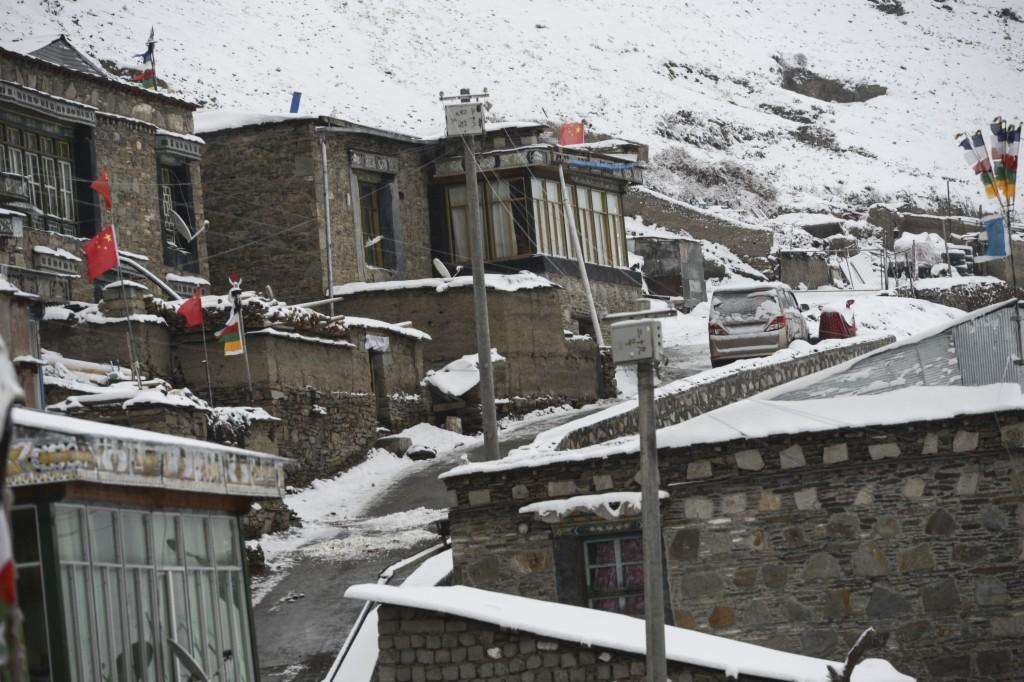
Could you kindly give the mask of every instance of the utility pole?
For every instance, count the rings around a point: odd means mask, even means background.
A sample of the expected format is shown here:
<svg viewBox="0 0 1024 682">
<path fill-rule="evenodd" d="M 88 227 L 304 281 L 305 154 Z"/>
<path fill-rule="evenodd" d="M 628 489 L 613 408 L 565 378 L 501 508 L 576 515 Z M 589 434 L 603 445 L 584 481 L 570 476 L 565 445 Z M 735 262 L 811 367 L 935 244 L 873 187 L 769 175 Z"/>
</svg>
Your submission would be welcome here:
<svg viewBox="0 0 1024 682">
<path fill-rule="evenodd" d="M 638 397 L 641 456 L 641 505 L 644 583 L 644 607 L 646 626 L 646 682 L 664 682 L 668 678 L 667 671 L 665 635 L 665 606 L 662 541 L 660 514 L 660 487 L 657 451 L 656 410 L 654 388 L 654 369 L 661 356 L 662 338 L 660 322 L 651 318 L 613 323 L 611 327 L 613 361 L 617 364 L 636 364 L 638 380 Z"/>
<path fill-rule="evenodd" d="M 570 199 L 564 172 L 563 163 L 559 162 L 558 166 L 562 197 L 562 204 L 566 228 L 570 235 L 576 255 L 579 270 L 590 314 L 596 342 L 599 349 L 605 345 L 600 325 L 600 321 L 594 301 L 580 239 L 574 216 L 574 203 L 570 203 Z"/>
<path fill-rule="evenodd" d="M 329 314 L 332 319 L 335 315 L 333 283 L 334 285 L 333 272 L 332 227 L 331 220 L 329 173 L 327 159 L 327 150 L 326 135 L 321 131 L 320 138 L 322 172 L 324 196 L 325 230 L 325 244 L 327 252 L 327 274 L 328 284 L 327 295 L 329 299 Z"/>
<path fill-rule="evenodd" d="M 473 146 L 476 136 L 484 133 L 484 114 L 485 104 L 480 101 L 489 96 L 485 88 L 483 94 L 473 95 L 469 89 L 463 88 L 458 96 L 446 97 L 441 93 L 440 98 L 442 102 L 457 100 L 457 104 L 445 104 L 446 131 L 449 138 L 459 138 L 462 142 L 467 203 L 467 215 L 471 240 L 471 259 L 474 295 L 474 309 L 478 354 L 479 388 L 484 437 L 484 460 L 496 460 L 500 458 L 495 401 L 495 397 L 484 264 L 486 243 L 480 207 L 476 160 Z"/>
</svg>

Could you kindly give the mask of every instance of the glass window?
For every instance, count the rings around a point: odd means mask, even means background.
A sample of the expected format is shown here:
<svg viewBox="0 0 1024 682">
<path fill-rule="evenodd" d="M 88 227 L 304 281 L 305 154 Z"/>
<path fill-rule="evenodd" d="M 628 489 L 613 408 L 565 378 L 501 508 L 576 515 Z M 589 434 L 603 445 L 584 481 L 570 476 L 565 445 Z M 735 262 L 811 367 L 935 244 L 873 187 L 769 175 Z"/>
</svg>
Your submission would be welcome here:
<svg viewBox="0 0 1024 682">
<path fill-rule="evenodd" d="M 454 260 L 458 262 L 467 262 L 471 259 L 469 227 L 468 222 L 466 196 L 466 189 L 464 185 L 454 185 L 447 188 L 447 193 L 450 227 L 450 238 Z"/>
<path fill-rule="evenodd" d="M 61 160 L 58 164 L 59 175 L 60 207 L 60 217 L 69 221 L 74 221 L 74 202 L 72 172 L 70 163 Z"/>
<path fill-rule="evenodd" d="M 89 521 L 89 533 L 91 548 L 91 558 L 94 563 L 118 563 L 116 543 L 115 513 L 111 510 L 100 510 L 93 510 L 88 513 Z"/>
<path fill-rule="evenodd" d="M 58 550 L 60 561 L 86 561 L 83 526 L 81 519 L 81 510 L 76 507 L 57 506 L 55 510 L 55 524 L 57 536 Z"/>
<path fill-rule="evenodd" d="M 584 546 L 585 550 L 586 574 L 589 604 L 591 608 L 635 615 L 643 615 L 643 571 L 642 542 L 640 534 L 621 537 L 587 541 Z"/>
<path fill-rule="evenodd" d="M 154 550 L 156 554 L 157 564 L 161 566 L 182 566 L 177 528 L 177 518 L 171 515 L 161 514 L 153 514 L 154 536 Z"/>
<path fill-rule="evenodd" d="M 197 243 L 193 237 L 196 233 L 196 217 L 193 202 L 190 165 L 182 165 L 161 165 L 159 169 L 160 183 L 158 197 L 160 202 L 161 220 L 161 239 L 165 264 L 191 271 L 198 271 L 197 256 Z"/>
<path fill-rule="evenodd" d="M 357 185 L 359 189 L 359 203 L 366 262 L 369 266 L 391 269 L 396 268 L 396 256 L 392 203 L 392 182 L 379 183 L 361 182 Z"/>
<path fill-rule="evenodd" d="M 16 572 L 18 601 L 24 617 L 23 624 L 26 652 L 26 662 L 31 680 L 51 680 L 45 599 L 41 568 L 37 517 L 35 507 L 25 507 L 12 509 L 13 550 L 16 566 Z"/>
<path fill-rule="evenodd" d="M 126 564 L 135 565 L 147 565 L 151 562 L 148 544 L 150 534 L 149 529 L 150 523 L 148 515 L 142 512 L 124 511 L 120 513 L 121 527 L 123 536 L 124 558 Z"/>
<path fill-rule="evenodd" d="M 60 210 L 58 204 L 58 183 L 56 165 L 56 160 L 51 157 L 43 157 L 43 184 L 45 203 L 45 210 L 49 215 L 56 216 L 60 216 Z"/>
<path fill-rule="evenodd" d="M 238 564 L 238 550 L 237 527 L 233 519 L 226 517 L 212 517 L 210 522 L 215 561 L 218 566 L 234 566 Z"/>
<path fill-rule="evenodd" d="M 204 517 L 192 516 L 183 516 L 183 523 L 186 558 L 189 566 L 211 566 L 206 533 L 206 526 Z"/>
</svg>

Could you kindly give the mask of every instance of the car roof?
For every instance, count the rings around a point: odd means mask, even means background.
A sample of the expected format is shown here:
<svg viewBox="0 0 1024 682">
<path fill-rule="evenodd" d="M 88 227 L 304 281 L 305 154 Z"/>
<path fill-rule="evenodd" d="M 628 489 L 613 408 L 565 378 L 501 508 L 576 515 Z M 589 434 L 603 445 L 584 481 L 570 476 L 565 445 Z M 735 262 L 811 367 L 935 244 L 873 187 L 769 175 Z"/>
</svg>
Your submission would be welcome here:
<svg viewBox="0 0 1024 682">
<path fill-rule="evenodd" d="M 783 289 L 791 292 L 791 288 L 786 284 L 782 282 L 767 282 L 765 283 L 758 283 L 731 285 L 724 286 L 716 288 L 712 293 L 715 294 L 720 293 L 738 293 L 758 291 L 764 291 L 774 289 Z"/>
</svg>

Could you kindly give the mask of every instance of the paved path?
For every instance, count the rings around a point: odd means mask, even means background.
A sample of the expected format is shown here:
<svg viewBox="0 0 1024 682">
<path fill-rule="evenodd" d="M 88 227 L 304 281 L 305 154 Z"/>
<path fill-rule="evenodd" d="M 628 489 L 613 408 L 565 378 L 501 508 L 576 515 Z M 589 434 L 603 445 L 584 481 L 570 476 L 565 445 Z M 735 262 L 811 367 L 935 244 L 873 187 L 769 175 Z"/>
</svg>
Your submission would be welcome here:
<svg viewBox="0 0 1024 682">
<path fill-rule="evenodd" d="M 323 561 L 299 554 L 289 572 L 254 608 L 254 614 L 262 680 L 266 682 L 320 682 L 328 670 L 363 605 L 343 598 L 344 591 L 352 584 L 375 581 L 379 573 L 389 565 L 430 545 L 426 543 L 388 553 L 373 552 L 358 560 L 340 561 Z M 373 503 L 364 516 L 371 518 L 422 507 L 442 509 L 447 507 L 446 490 L 436 476 L 454 466 L 455 460 L 449 458 L 434 462 L 396 482 Z M 500 444 L 503 455 L 513 448 L 530 443 L 538 433 L 598 409 L 592 406 L 580 410 L 558 413 L 509 428 L 501 433 Z M 473 460 L 481 457 L 482 445 L 463 451 Z M 284 601 L 290 593 L 304 593 L 303 597 L 290 602 Z M 343 539 L 348 533 L 343 530 L 336 536 Z"/>
</svg>

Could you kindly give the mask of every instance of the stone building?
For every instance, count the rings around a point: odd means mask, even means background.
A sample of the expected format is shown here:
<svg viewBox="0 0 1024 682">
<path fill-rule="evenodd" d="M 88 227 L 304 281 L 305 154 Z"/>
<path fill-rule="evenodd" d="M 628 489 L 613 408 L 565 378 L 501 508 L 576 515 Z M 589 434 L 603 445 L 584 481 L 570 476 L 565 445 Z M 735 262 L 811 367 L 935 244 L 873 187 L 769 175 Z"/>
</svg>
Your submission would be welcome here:
<svg viewBox="0 0 1024 682">
<path fill-rule="evenodd" d="M 676 625 L 808 655 L 842 658 L 858 635 L 870 625 L 891 634 L 883 656 L 917 679 L 1015 680 L 1024 657 L 1024 586 L 1019 569 L 1024 498 L 1024 372 L 1008 360 L 1016 343 L 1014 301 L 969 314 L 926 337 L 889 345 L 849 362 L 658 430 L 663 529 L 670 621 Z M 498 462 L 464 465 L 443 476 L 454 496 L 450 515 L 456 583 L 623 613 L 642 613 L 642 594 L 637 443 L 633 438 L 614 439 L 574 450 L 523 451 Z"/>
<path fill-rule="evenodd" d="M 231 250 L 237 256 L 211 265 L 215 281 L 234 267 L 249 282 L 271 285 L 275 296 L 296 302 L 322 300 L 332 285 L 425 278 L 436 275 L 431 261 L 436 257 L 452 271 L 470 265 L 462 153 L 457 141 L 415 138 L 330 117 L 278 116 L 226 116 L 213 111 L 201 126 L 208 147 L 204 160 L 204 187 L 212 223 L 210 241 L 213 251 Z M 590 325 L 573 248 L 565 227 L 556 165 L 566 163 L 570 200 L 576 208 L 588 272 L 601 313 L 633 309 L 640 279 L 628 266 L 621 205 L 625 188 L 642 181 L 640 162 L 647 150 L 632 143 L 560 147 L 551 143 L 546 127 L 538 124 L 493 124 L 479 142 L 479 178 L 488 272 L 510 274 L 525 270 L 540 274 L 562 287 L 565 326 L 577 331 Z M 329 207 L 331 235 L 324 228 Z"/>
<path fill-rule="evenodd" d="M 50 300 L 98 301 L 100 288 L 116 278 L 116 272 L 109 272 L 94 286 L 86 280 L 81 248 L 83 242 L 108 223 L 116 226 L 125 277 L 144 277 L 137 265 L 152 273 L 165 286 L 186 294 L 206 276 L 206 236 L 200 233 L 204 218 L 199 162 L 204 142 L 193 134 L 192 103 L 119 80 L 62 36 L 28 55 L 0 48 L 0 257 L 5 276 L 20 288 Z M 108 212 L 90 186 L 104 167 L 109 173 L 113 208 Z"/>
</svg>

